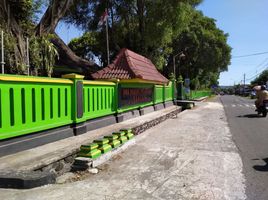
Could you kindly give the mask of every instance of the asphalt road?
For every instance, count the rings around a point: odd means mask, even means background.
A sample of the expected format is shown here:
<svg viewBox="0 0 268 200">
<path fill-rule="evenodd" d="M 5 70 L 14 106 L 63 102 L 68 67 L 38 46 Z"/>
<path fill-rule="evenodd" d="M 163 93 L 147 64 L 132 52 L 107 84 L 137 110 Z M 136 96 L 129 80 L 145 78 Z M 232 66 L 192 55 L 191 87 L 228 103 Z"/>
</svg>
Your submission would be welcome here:
<svg viewBox="0 0 268 200">
<path fill-rule="evenodd" d="M 243 165 L 243 172 L 245 176 L 246 180 L 246 189 L 247 199 L 252 200 L 268 200 L 268 117 L 265 118 L 257 116 L 254 105 L 254 100 L 246 98 L 230 95 L 226 95 L 220 97 L 224 107 L 231 132 L 236 145 L 239 150 L 240 155 L 242 159 Z"/>
</svg>

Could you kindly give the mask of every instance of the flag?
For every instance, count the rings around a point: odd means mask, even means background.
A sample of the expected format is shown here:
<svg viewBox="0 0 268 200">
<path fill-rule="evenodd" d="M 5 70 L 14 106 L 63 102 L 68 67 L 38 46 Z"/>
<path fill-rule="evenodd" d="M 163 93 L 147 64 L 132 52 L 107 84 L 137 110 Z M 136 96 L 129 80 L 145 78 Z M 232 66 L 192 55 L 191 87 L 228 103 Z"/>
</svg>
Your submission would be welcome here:
<svg viewBox="0 0 268 200">
<path fill-rule="evenodd" d="M 98 26 L 104 25 L 102 24 L 105 23 L 107 19 L 108 15 L 108 12 L 106 8 L 105 11 L 100 18 L 100 20 L 98 24 Z"/>
</svg>

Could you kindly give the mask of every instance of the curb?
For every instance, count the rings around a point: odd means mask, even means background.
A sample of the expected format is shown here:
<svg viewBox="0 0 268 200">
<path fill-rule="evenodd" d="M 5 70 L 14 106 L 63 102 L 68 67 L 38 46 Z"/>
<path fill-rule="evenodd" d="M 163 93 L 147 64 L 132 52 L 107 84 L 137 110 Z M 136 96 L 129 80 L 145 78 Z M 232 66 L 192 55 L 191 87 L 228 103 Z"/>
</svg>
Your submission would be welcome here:
<svg viewBox="0 0 268 200">
<path fill-rule="evenodd" d="M 5 173 L 0 173 L 0 187 L 3 188 L 22 189 L 30 189 L 36 187 L 42 186 L 43 185 L 55 183 L 56 179 L 56 175 L 55 173 L 47 172 L 35 172 L 37 171 L 19 172 L 9 171 Z"/>
</svg>

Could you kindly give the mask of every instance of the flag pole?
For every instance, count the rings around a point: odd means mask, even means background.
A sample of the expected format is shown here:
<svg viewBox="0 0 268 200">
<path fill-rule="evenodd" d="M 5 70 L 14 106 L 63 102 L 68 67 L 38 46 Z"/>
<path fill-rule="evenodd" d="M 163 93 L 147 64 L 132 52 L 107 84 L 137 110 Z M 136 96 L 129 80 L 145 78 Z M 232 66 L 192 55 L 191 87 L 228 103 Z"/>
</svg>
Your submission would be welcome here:
<svg viewBox="0 0 268 200">
<path fill-rule="evenodd" d="M 108 66 L 110 64 L 109 51 L 109 42 L 108 27 L 108 16 L 106 18 L 106 38 L 107 52 L 107 56 Z M 108 12 L 106 8 L 106 10 L 107 16 L 108 14 Z"/>
<path fill-rule="evenodd" d="M 29 39 L 27 36 L 26 41 L 26 59 L 27 71 L 28 77 L 30 74 L 30 70 L 29 55 Z"/>
<path fill-rule="evenodd" d="M 4 64 L 5 66 L 4 57 L 4 33 L 2 29 L 1 34 L 1 62 L 2 70 L 2 74 L 4 74 Z"/>
</svg>

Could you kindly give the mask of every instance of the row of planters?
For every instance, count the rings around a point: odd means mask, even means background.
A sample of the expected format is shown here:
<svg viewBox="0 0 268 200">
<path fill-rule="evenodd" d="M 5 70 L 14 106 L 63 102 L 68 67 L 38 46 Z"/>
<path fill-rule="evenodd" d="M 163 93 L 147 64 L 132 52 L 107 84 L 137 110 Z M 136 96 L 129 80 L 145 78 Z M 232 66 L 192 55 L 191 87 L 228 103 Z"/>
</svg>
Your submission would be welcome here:
<svg viewBox="0 0 268 200">
<path fill-rule="evenodd" d="M 133 134 L 131 129 L 123 129 L 118 132 L 115 132 L 110 135 L 106 136 L 103 138 L 95 140 L 91 143 L 87 145 L 82 145 L 80 148 L 80 152 L 78 153 L 78 157 L 85 157 L 95 159 L 108 152 L 122 145 L 132 138 L 134 138 L 134 134 Z"/>
</svg>

